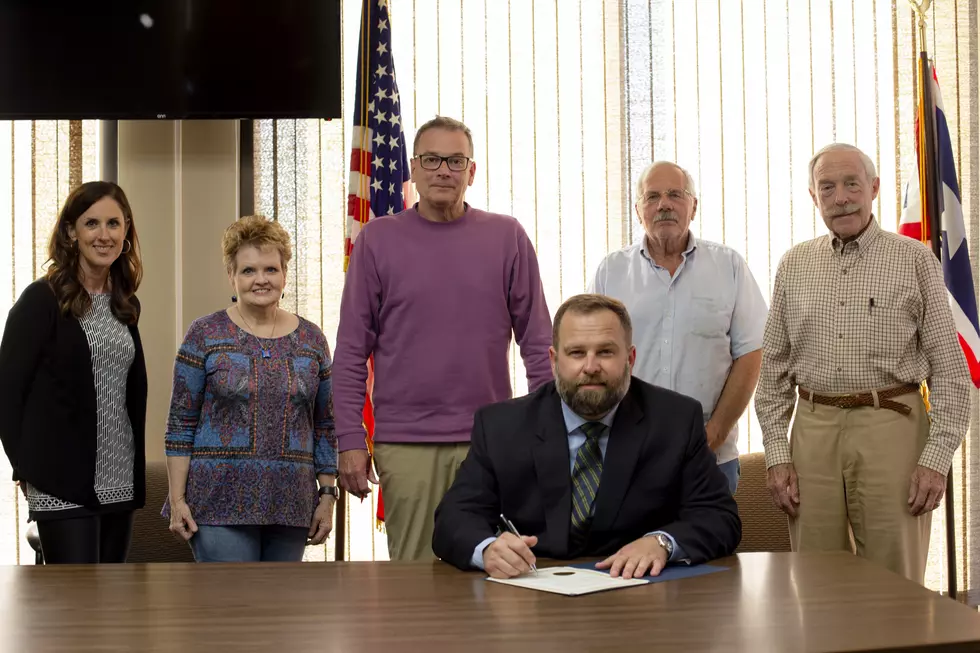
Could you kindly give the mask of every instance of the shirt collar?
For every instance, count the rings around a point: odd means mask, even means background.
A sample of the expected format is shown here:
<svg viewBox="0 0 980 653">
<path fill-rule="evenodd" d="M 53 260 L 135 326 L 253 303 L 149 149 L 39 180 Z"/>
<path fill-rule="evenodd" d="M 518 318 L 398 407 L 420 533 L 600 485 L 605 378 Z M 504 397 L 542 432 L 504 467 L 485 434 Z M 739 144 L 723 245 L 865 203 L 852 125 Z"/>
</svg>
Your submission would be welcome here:
<svg viewBox="0 0 980 653">
<path fill-rule="evenodd" d="M 464 215 L 469 211 L 471 207 L 468 203 L 464 201 Z M 412 209 L 417 213 L 418 213 L 419 206 L 419 202 L 417 201 L 412 205 Z"/>
<path fill-rule="evenodd" d="M 561 406 L 564 419 L 568 434 L 570 434 L 584 424 L 590 421 L 578 415 L 566 404 L 564 400 L 561 400 Z M 619 405 L 618 403 L 610 412 L 598 421 L 610 428 L 612 424 Z"/>
<path fill-rule="evenodd" d="M 856 248 L 860 251 L 866 251 L 880 235 L 881 230 L 874 215 L 872 215 L 868 225 L 860 235 L 851 242 L 856 243 Z M 831 232 L 830 244 L 833 250 L 838 252 L 842 251 L 846 243 Z"/>
<path fill-rule="evenodd" d="M 688 245 L 682 253 L 682 256 L 686 259 L 697 247 L 698 243 L 698 239 L 689 230 L 688 235 Z M 647 245 L 647 237 L 644 233 L 640 246 L 640 250 L 642 255 L 649 260 L 654 261 L 648 250 Z"/>
</svg>

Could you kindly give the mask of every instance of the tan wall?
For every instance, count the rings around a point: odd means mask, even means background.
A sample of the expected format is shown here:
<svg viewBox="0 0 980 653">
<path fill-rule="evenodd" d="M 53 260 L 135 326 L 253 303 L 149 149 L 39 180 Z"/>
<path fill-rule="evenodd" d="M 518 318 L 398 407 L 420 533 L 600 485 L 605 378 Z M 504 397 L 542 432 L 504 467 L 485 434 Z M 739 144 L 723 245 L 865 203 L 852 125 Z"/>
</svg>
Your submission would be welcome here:
<svg viewBox="0 0 980 653">
<path fill-rule="evenodd" d="M 118 180 L 131 202 L 143 252 L 144 280 L 138 294 L 143 307 L 140 329 L 145 352 L 149 384 L 147 423 L 147 460 L 163 460 L 163 439 L 169 404 L 174 355 L 190 323 L 196 318 L 228 306 L 230 290 L 221 260 L 220 239 L 223 230 L 238 217 L 239 179 L 238 123 L 234 121 L 119 121 L 118 126 Z"/>
</svg>

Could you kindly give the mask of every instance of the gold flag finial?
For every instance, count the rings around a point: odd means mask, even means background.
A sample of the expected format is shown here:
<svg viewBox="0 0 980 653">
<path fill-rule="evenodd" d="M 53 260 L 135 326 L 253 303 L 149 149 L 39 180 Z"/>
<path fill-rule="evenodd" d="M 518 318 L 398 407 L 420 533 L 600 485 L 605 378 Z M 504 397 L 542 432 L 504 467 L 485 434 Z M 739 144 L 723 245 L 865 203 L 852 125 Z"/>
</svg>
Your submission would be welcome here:
<svg viewBox="0 0 980 653">
<path fill-rule="evenodd" d="M 917 22 L 919 30 L 920 46 L 921 51 L 926 51 L 926 15 L 932 3 L 932 0 L 908 0 L 917 18 Z"/>
</svg>

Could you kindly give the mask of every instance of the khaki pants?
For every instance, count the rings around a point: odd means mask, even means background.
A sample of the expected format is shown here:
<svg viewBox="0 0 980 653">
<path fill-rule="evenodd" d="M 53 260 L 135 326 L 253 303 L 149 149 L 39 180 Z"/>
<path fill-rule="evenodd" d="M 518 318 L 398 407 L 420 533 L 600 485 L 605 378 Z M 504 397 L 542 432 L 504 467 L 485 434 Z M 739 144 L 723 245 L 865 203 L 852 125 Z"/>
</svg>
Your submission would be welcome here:
<svg viewBox="0 0 980 653">
<path fill-rule="evenodd" d="M 469 449 L 469 443 L 427 445 L 423 444 L 396 444 L 376 443 L 374 449 L 375 464 L 378 472 L 384 507 L 385 525 L 390 559 L 394 561 L 431 560 L 435 558 L 431 548 L 434 524 L 434 511 L 454 481 L 456 473 Z"/>
<path fill-rule="evenodd" d="M 792 457 L 799 479 L 800 502 L 798 517 L 790 520 L 790 535 L 792 550 L 801 552 L 846 550 L 878 563 L 915 582 L 923 583 L 929 544 L 931 513 L 918 517 L 910 516 L 908 502 L 910 478 L 926 440 L 929 426 L 921 397 L 914 392 L 893 399 L 913 408 L 908 417 L 884 408 L 864 407 L 841 409 L 799 399 L 791 440 Z"/>
</svg>

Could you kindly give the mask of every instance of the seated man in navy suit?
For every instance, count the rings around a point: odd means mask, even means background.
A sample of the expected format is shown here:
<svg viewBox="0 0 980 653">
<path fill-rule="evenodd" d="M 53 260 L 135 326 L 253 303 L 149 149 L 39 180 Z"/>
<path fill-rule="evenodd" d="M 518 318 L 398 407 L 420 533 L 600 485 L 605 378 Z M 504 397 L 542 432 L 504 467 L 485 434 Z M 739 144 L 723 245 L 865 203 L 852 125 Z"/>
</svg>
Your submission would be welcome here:
<svg viewBox="0 0 980 653">
<path fill-rule="evenodd" d="M 567 300 L 556 312 L 550 357 L 556 380 L 524 397 L 487 406 L 476 412 L 470 450 L 451 487 L 436 510 L 433 549 L 437 556 L 461 569 L 483 569 L 495 578 L 513 577 L 529 571 L 537 556 L 564 559 L 585 556 L 606 557 L 596 567 L 627 578 L 659 574 L 668 562 L 695 564 L 732 554 L 741 539 L 741 522 L 726 480 L 706 442 L 702 408 L 696 400 L 633 378 L 630 373 L 636 357 L 629 314 L 622 302 L 600 295 L 578 295 Z M 498 528 L 501 514 L 507 517 L 522 537 Z"/>
</svg>

